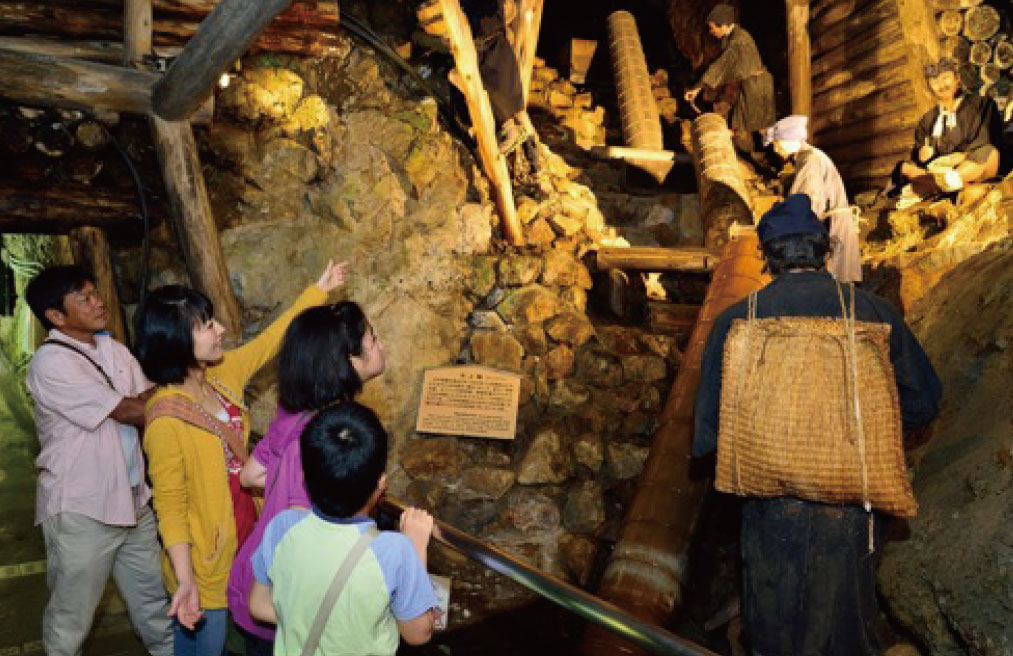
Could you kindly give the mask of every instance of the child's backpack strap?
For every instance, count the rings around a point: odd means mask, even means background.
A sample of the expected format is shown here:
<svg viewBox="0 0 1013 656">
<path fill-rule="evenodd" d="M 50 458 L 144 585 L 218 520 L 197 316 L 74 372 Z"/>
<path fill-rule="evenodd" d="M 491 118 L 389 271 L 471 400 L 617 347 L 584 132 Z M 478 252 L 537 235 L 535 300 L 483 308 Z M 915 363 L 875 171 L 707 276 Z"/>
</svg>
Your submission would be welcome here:
<svg viewBox="0 0 1013 656">
<path fill-rule="evenodd" d="M 381 533 L 374 527 L 370 527 L 362 533 L 338 569 L 332 582 L 328 589 L 315 617 L 306 641 L 303 646 L 300 656 L 312 656 L 315 652 L 333 607 L 350 577 L 352 572 L 372 542 Z"/>
</svg>

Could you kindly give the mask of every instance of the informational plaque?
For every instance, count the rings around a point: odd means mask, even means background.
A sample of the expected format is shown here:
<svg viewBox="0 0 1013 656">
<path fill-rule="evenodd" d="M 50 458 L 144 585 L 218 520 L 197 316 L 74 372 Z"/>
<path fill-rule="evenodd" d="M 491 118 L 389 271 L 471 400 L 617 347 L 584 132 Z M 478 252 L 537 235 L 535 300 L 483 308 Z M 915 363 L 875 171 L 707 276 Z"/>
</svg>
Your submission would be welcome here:
<svg viewBox="0 0 1013 656">
<path fill-rule="evenodd" d="M 425 374 L 416 427 L 417 432 L 440 434 L 507 439 L 515 438 L 517 413 L 520 391 L 520 376 L 509 372 L 473 365 L 429 369 Z"/>
</svg>

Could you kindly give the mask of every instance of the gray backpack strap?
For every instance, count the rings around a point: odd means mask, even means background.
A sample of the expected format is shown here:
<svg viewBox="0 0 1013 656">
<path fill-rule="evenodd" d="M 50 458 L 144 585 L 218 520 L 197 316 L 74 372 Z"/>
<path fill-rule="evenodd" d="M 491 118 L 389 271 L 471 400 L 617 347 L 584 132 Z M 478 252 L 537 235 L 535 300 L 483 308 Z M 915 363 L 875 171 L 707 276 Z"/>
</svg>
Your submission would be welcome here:
<svg viewBox="0 0 1013 656">
<path fill-rule="evenodd" d="M 375 527 L 371 527 L 362 533 L 338 569 L 331 584 L 328 589 L 315 617 L 309 633 L 301 651 L 301 656 L 312 656 L 316 650 L 332 610 L 351 574 L 371 543 L 380 533 Z"/>
</svg>

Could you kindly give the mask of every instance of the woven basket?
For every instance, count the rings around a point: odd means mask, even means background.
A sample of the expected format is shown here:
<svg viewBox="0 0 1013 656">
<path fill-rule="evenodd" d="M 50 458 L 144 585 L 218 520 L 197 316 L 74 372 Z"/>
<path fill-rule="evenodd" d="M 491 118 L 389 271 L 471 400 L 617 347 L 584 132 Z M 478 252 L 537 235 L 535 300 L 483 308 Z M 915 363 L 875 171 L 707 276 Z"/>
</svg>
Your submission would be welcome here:
<svg viewBox="0 0 1013 656">
<path fill-rule="evenodd" d="M 866 505 L 896 516 L 911 517 L 918 511 L 905 467 L 897 387 L 889 354 L 889 324 L 853 322 L 858 386 L 856 396 L 849 351 L 848 320 L 810 317 L 734 320 L 725 345 L 719 429 L 716 489 L 734 494 L 763 497 L 791 496 L 824 503 Z"/>
</svg>

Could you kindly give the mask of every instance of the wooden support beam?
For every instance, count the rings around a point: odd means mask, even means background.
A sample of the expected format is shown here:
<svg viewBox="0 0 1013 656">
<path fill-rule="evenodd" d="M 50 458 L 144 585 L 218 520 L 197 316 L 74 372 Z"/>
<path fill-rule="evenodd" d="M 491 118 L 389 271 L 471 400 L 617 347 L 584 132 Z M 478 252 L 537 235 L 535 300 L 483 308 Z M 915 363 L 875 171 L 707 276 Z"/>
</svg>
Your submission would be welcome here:
<svg viewBox="0 0 1013 656">
<path fill-rule="evenodd" d="M 439 0 L 457 70 L 462 80 L 463 91 L 478 144 L 479 155 L 485 174 L 489 178 L 505 237 L 511 244 L 518 246 L 524 245 L 525 240 L 520 222 L 517 215 L 512 186 L 505 159 L 500 152 L 496 136 L 496 128 L 491 105 L 480 75 L 473 38 L 468 22 L 457 0 Z"/>
<path fill-rule="evenodd" d="M 885 44 L 855 56 L 838 69 L 813 78 L 812 83 L 812 88 L 815 93 L 820 94 L 855 80 L 875 69 L 894 64 L 907 56 L 907 48 L 902 40 L 898 39 L 893 42 Z"/>
<path fill-rule="evenodd" d="M 153 42 L 153 10 L 151 0 L 124 0 L 124 58 L 123 63 L 129 67 L 140 68 L 144 58 L 152 52 Z"/>
<path fill-rule="evenodd" d="M 0 91 L 1 96 L 29 105 L 85 110 L 89 109 L 140 114 L 147 114 L 151 108 L 151 88 L 160 76 L 154 73 L 101 64 L 0 50 L 0 77 L 3 81 Z"/>
<path fill-rule="evenodd" d="M 70 233 L 70 241 L 76 263 L 91 272 L 96 288 L 107 306 L 109 317 L 109 330 L 115 340 L 125 343 L 127 336 L 124 314 L 119 299 L 109 245 L 104 231 L 94 227 L 81 227 L 73 229 Z"/>
<path fill-rule="evenodd" d="M 848 143 L 830 147 L 835 154 L 833 159 L 840 166 L 860 160 L 876 157 L 893 157 L 898 161 L 908 155 L 913 145 L 913 127 L 903 127 L 892 132 L 875 135 L 871 137 L 857 138 Z"/>
<path fill-rule="evenodd" d="M 924 67 L 940 58 L 940 42 L 933 10 L 925 0 L 895 0 L 905 43 L 908 45 L 907 71 L 917 104 L 920 110 L 925 111 L 935 105 L 936 101 L 924 76 Z"/>
<path fill-rule="evenodd" d="M 212 13 L 201 23 L 196 32 L 162 79 L 155 86 L 152 93 L 153 112 L 166 121 L 186 120 L 212 93 L 221 75 L 232 67 L 245 52 L 264 28 L 282 11 L 287 8 L 292 0 L 261 0 L 254 2 L 247 0 L 221 0 Z"/>
<path fill-rule="evenodd" d="M 812 94 L 811 49 L 808 29 L 809 17 L 809 0 L 785 0 L 787 24 L 787 37 L 789 72 L 789 84 L 791 99 L 791 110 L 794 115 L 812 116 Z"/>
<path fill-rule="evenodd" d="M 697 322 L 701 306 L 654 301 L 648 301 L 648 324 L 651 331 L 667 334 L 689 334 Z"/>
<path fill-rule="evenodd" d="M 617 248 L 607 247 L 597 250 L 595 263 L 598 270 L 619 269 L 626 271 L 636 271 L 659 272 L 663 271 L 706 272 L 712 270 L 720 257 L 720 252 L 704 248 L 648 248 L 644 247 L 634 248 Z"/>
<path fill-rule="evenodd" d="M 603 159 L 613 159 L 632 160 L 652 162 L 673 162 L 683 164 L 692 164 L 692 156 L 685 153 L 676 153 L 672 151 L 616 146 L 594 146 L 590 151 L 592 156 Z"/>
<path fill-rule="evenodd" d="M 514 49 L 519 68 L 522 85 L 524 102 L 526 107 L 527 102 L 540 29 L 543 10 L 544 0 L 520 0 Z"/>
<path fill-rule="evenodd" d="M 152 115 L 151 121 L 157 153 L 161 164 L 165 185 L 182 240 L 182 250 L 195 287 L 207 295 L 214 302 L 216 317 L 233 335 L 238 335 L 241 327 L 240 309 L 229 280 L 217 229 L 211 211 L 193 132 L 188 122 L 169 122 Z"/>
<path fill-rule="evenodd" d="M 846 147 L 851 144 L 869 139 L 876 139 L 895 132 L 906 130 L 913 143 L 914 128 L 922 114 L 916 110 L 913 105 L 907 105 L 892 111 L 887 111 L 867 118 L 858 123 L 831 130 L 827 130 L 817 135 L 814 141 L 822 150 L 835 147 Z"/>
<path fill-rule="evenodd" d="M 86 185 L 63 184 L 56 186 L 39 188 L 9 181 L 0 181 L 0 233 L 21 233 L 62 234 L 79 227 L 88 226 L 116 229 L 118 234 L 141 234 L 138 203 L 135 195 L 94 188 Z M 165 216 L 157 202 L 149 206 L 149 218 L 154 222 L 164 220 Z"/>
<path fill-rule="evenodd" d="M 814 97 L 813 105 L 815 113 L 822 113 L 869 96 L 880 90 L 902 83 L 910 83 L 909 71 L 906 55 L 905 58 L 869 71 L 847 83 L 836 87 Z"/>
<path fill-rule="evenodd" d="M 51 38 L 27 37 L 5 37 L 0 37 L 0 50 L 6 50 L 19 53 L 73 59 L 110 64 L 122 64 L 125 49 L 121 43 L 105 41 L 64 41 Z"/>
</svg>

